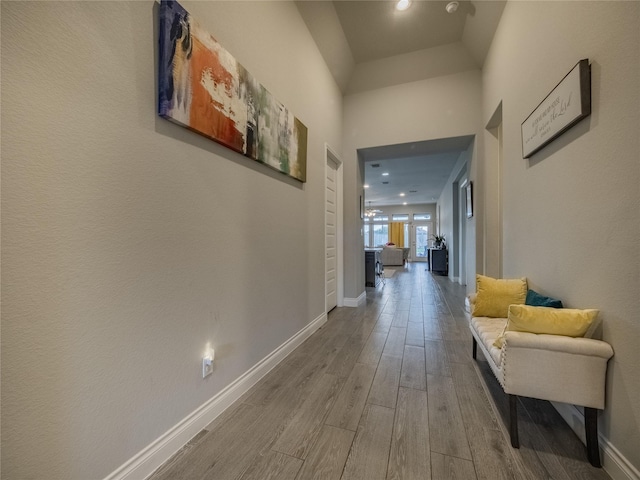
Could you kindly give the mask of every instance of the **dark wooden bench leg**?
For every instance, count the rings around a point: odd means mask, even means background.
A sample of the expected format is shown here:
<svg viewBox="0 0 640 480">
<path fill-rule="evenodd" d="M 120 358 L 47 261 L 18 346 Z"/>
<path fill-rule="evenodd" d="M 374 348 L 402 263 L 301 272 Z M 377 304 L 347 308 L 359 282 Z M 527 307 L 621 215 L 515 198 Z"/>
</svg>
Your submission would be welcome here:
<svg viewBox="0 0 640 480">
<path fill-rule="evenodd" d="M 597 409 L 588 407 L 584 407 L 585 419 L 585 430 L 587 449 L 587 453 L 588 459 L 591 465 L 598 468 L 601 468 L 601 464 L 599 451 L 597 417 Z"/>
<path fill-rule="evenodd" d="M 518 397 L 515 395 L 509 394 L 510 425 L 510 434 L 511 444 L 513 448 L 519 448 L 518 428 L 517 419 L 517 403 Z"/>
<path fill-rule="evenodd" d="M 472 358 L 475 359 L 476 359 L 477 353 L 477 341 L 475 337 L 472 337 L 473 342 L 472 351 Z"/>
</svg>

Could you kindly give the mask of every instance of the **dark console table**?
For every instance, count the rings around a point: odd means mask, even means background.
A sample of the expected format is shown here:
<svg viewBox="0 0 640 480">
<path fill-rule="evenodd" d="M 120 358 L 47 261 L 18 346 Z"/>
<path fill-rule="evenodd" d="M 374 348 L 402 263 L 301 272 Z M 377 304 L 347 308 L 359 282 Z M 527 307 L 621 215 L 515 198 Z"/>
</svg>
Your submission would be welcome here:
<svg viewBox="0 0 640 480">
<path fill-rule="evenodd" d="M 429 254 L 429 267 L 431 271 L 445 275 L 448 275 L 448 249 L 430 249 Z"/>
<path fill-rule="evenodd" d="M 369 287 L 376 287 L 380 279 L 382 270 L 382 265 L 380 261 L 380 250 L 369 249 L 371 250 L 365 250 L 365 285 Z"/>
</svg>

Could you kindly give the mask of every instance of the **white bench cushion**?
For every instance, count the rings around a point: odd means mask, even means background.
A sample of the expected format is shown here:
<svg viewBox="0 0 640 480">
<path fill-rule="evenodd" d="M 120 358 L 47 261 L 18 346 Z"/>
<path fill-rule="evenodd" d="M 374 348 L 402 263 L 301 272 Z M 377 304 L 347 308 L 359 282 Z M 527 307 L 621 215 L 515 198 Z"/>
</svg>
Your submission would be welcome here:
<svg viewBox="0 0 640 480">
<path fill-rule="evenodd" d="M 470 321 L 474 329 L 480 337 L 482 345 L 486 348 L 496 366 L 500 367 L 502 362 L 501 360 L 502 350 L 492 345 L 501 333 L 502 334 L 507 320 L 503 318 L 477 317 L 472 317 Z"/>
</svg>

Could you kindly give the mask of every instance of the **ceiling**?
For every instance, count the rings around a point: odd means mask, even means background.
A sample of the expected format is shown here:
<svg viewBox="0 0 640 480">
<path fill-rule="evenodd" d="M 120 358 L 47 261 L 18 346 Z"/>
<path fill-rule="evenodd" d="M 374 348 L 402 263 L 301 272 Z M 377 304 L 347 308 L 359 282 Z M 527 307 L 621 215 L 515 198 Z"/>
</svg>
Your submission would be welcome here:
<svg viewBox="0 0 640 480">
<path fill-rule="evenodd" d="M 296 5 L 337 84 L 345 95 L 447 75 L 482 68 L 502 13 L 506 0 L 460 0 L 457 11 L 449 14 L 445 8 L 449 1 L 431 0 L 412 0 L 410 7 L 404 11 L 395 10 L 396 1 L 384 0 L 298 0 Z M 425 203 L 433 203 L 438 199 L 461 153 L 469 147 L 474 137 L 467 136 L 361 149 L 358 154 L 365 163 L 365 182 L 371 186 L 365 192 L 365 201 L 373 206 Z M 388 184 L 382 184 L 381 171 L 389 172 Z M 373 168 L 371 163 L 378 163 L 381 167 Z"/>
<path fill-rule="evenodd" d="M 416 1 L 405 11 L 396 10 L 394 1 L 334 1 L 333 4 L 349 45 L 356 64 L 461 41 L 466 17 L 465 12 L 472 8 L 470 2 L 461 2 L 457 12 L 448 15 L 444 6 L 449 2 L 437 1 Z"/>
<path fill-rule="evenodd" d="M 458 137 L 362 149 L 358 150 L 359 158 L 364 161 L 365 185 L 370 185 L 365 190 L 366 207 L 376 207 L 393 205 L 435 203 L 442 192 L 443 188 L 462 152 L 467 150 L 473 140 L 473 136 Z"/>
<path fill-rule="evenodd" d="M 434 0 L 412 0 L 408 10 L 399 11 L 395 8 L 396 2 L 391 0 L 296 0 L 296 5 L 330 71 L 344 94 L 348 94 L 369 89 L 414 81 L 481 68 L 485 59 L 507 0 L 458 0 L 459 5 L 455 13 L 448 13 L 445 8 L 450 1 Z"/>
</svg>

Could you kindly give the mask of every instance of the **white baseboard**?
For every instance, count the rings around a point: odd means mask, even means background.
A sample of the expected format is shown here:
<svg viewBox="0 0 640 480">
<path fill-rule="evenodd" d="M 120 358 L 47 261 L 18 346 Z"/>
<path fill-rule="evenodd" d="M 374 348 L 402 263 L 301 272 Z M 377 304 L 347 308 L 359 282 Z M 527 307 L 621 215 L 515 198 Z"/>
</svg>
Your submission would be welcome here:
<svg viewBox="0 0 640 480">
<path fill-rule="evenodd" d="M 230 406 L 317 330 L 327 321 L 327 314 L 323 313 L 229 385 L 186 417 L 181 421 L 105 478 L 105 480 L 143 480 L 149 476 L 175 453 Z"/>
<path fill-rule="evenodd" d="M 344 306 L 347 307 L 354 307 L 356 308 L 365 303 L 366 299 L 366 291 L 363 291 L 360 296 L 356 298 L 344 298 Z"/>
<path fill-rule="evenodd" d="M 599 444 L 601 452 L 603 469 L 609 474 L 613 480 L 640 480 L 640 471 L 610 443 L 608 439 L 599 433 Z M 583 413 L 579 409 L 572 405 L 561 403 L 551 402 L 554 407 L 560 414 L 567 423 L 578 436 L 582 442 L 586 444 L 585 436 L 584 419 Z"/>
</svg>

